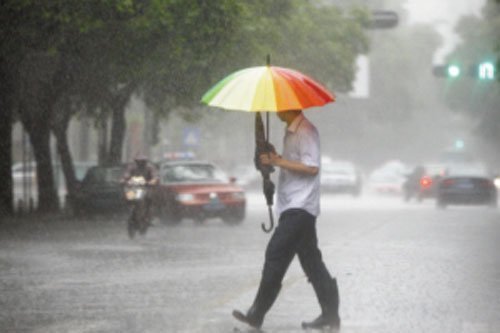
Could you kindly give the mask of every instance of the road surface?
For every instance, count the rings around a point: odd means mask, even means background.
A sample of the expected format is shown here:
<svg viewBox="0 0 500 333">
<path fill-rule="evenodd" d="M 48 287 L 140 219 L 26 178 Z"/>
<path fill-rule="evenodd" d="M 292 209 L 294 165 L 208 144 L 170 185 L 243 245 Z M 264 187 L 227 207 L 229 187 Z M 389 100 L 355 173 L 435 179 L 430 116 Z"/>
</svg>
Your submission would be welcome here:
<svg viewBox="0 0 500 333">
<path fill-rule="evenodd" d="M 128 240 L 123 217 L 100 216 L 76 220 L 43 217 L 2 222 L 0 238 L 0 332 L 221 332 L 249 331 L 230 316 L 233 308 L 245 310 L 251 305 L 259 282 L 264 252 L 269 236 L 261 231 L 260 223 L 266 221 L 268 213 L 260 193 L 249 193 L 247 218 L 240 226 L 229 226 L 218 220 L 209 220 L 200 225 L 188 220 L 177 226 L 155 225 L 144 238 Z M 342 333 L 409 332 L 492 333 L 500 332 L 500 214 L 498 210 L 480 207 L 453 207 L 437 211 L 432 201 L 404 204 L 400 198 L 366 195 L 357 199 L 346 196 L 324 195 L 322 201 L 322 214 L 318 222 L 319 240 L 325 262 L 340 284 Z M 314 318 L 320 312 L 313 291 L 295 259 L 285 278 L 280 296 L 266 318 L 263 328 L 264 332 L 302 332 L 300 322 Z"/>
</svg>

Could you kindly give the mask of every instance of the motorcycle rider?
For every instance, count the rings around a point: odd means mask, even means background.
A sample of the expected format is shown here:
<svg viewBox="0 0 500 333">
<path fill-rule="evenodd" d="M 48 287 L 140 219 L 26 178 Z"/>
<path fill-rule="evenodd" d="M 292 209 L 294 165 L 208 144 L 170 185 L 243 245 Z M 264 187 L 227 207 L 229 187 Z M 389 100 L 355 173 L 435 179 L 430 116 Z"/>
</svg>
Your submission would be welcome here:
<svg viewBox="0 0 500 333">
<path fill-rule="evenodd" d="M 405 201 L 409 201 L 412 197 L 417 196 L 417 198 L 420 190 L 420 183 L 421 179 L 425 174 L 425 169 L 423 166 L 419 165 L 408 175 L 406 180 L 403 185 L 404 193 L 404 197 Z"/>
<path fill-rule="evenodd" d="M 122 184 L 126 184 L 129 179 L 133 177 L 142 176 L 146 180 L 146 184 L 150 186 L 154 186 L 158 184 L 159 180 L 158 169 L 154 164 L 150 162 L 147 156 L 143 154 L 139 154 L 134 158 L 134 162 L 129 164 L 126 168 L 122 177 L 121 182 Z M 151 223 L 151 216 L 152 218 L 151 210 L 153 199 L 153 195 L 151 190 L 147 190 L 145 199 L 147 210 L 147 214 L 149 223 Z"/>
</svg>

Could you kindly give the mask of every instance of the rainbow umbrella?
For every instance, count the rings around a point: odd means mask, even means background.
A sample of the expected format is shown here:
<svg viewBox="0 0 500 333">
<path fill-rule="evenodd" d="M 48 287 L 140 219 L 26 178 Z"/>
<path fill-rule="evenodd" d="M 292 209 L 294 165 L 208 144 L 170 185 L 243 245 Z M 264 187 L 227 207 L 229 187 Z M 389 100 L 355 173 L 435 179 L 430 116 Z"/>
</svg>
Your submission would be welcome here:
<svg viewBox="0 0 500 333">
<path fill-rule="evenodd" d="M 322 86 L 311 78 L 295 70 L 286 68 L 266 65 L 240 70 L 231 74 L 219 82 L 203 95 L 201 102 L 208 105 L 225 109 L 252 112 L 266 111 L 273 112 L 292 110 L 301 110 L 317 106 L 321 106 L 335 101 L 335 97 Z"/>
<path fill-rule="evenodd" d="M 323 86 L 311 78 L 296 70 L 274 66 L 270 66 L 270 57 L 267 56 L 267 66 L 251 67 L 234 72 L 217 83 L 203 95 L 201 102 L 207 105 L 224 109 L 251 112 L 256 112 L 255 127 L 256 148 L 255 159 L 256 166 L 263 176 L 263 187 L 269 211 L 271 225 L 268 229 L 262 223 L 262 229 L 266 232 L 270 232 L 274 224 L 272 210 L 274 190 L 274 185 L 270 178 L 270 173 L 274 171 L 273 167 L 260 165 L 258 156 L 263 153 L 269 152 L 273 149 L 268 140 L 269 136 L 269 112 L 276 112 L 294 110 L 302 110 L 312 107 L 318 107 L 335 101 L 335 97 Z M 267 121 L 267 136 L 265 133 L 260 111 L 266 111 Z"/>
</svg>

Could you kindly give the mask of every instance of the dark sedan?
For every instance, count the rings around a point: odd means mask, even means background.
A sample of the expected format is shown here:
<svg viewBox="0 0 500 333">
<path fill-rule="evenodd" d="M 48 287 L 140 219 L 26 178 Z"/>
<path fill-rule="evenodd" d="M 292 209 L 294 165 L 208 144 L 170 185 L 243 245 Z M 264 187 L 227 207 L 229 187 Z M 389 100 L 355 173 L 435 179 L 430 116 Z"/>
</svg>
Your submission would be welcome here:
<svg viewBox="0 0 500 333">
<path fill-rule="evenodd" d="M 75 193 L 67 198 L 68 203 L 75 214 L 79 214 L 100 212 L 104 213 L 109 212 L 118 212 L 124 210 L 126 206 L 120 181 L 124 168 L 123 166 L 94 166 L 87 171 L 83 179 L 79 184 Z"/>
<path fill-rule="evenodd" d="M 157 189 L 155 197 L 155 203 L 163 220 L 167 223 L 178 223 L 184 218 L 190 218 L 196 221 L 201 222 L 208 218 L 221 218 L 228 223 L 240 223 L 245 219 L 246 201 L 244 190 L 236 184 L 235 179 L 228 178 L 223 171 L 211 163 L 198 161 L 173 161 L 162 163 L 160 169 L 160 184 Z"/>
<path fill-rule="evenodd" d="M 497 190 L 492 177 L 488 176 L 484 169 L 478 168 L 464 167 L 463 166 L 456 168 L 450 168 L 447 175 L 442 178 L 438 185 L 436 203 L 439 208 L 444 208 L 449 205 L 487 205 L 491 207 L 497 207 Z"/>
</svg>

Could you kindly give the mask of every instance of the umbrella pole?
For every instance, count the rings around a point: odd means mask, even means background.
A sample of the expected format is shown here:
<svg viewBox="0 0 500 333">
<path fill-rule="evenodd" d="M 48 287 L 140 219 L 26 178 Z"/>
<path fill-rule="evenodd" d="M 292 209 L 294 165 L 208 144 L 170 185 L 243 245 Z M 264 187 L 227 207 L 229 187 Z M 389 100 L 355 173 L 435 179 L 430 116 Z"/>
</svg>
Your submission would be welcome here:
<svg viewBox="0 0 500 333">
<path fill-rule="evenodd" d="M 269 125 L 269 121 L 270 123 L 269 118 L 270 118 L 269 113 L 271 112 L 266 112 L 266 142 L 269 143 L 269 131 L 270 133 Z"/>
<path fill-rule="evenodd" d="M 264 232 L 269 233 L 274 227 L 274 219 L 272 210 L 272 206 L 270 205 L 268 205 L 268 209 L 270 221 L 270 224 L 268 228 L 266 226 L 263 222 L 261 225 L 261 227 Z"/>
<path fill-rule="evenodd" d="M 268 233 L 272 231 L 274 227 L 274 218 L 272 208 L 272 199 L 270 205 L 268 201 L 268 211 L 269 215 L 270 223 L 269 227 L 266 227 L 264 223 L 261 224 L 261 227 L 264 232 Z M 269 143 L 269 130 L 270 132 L 269 125 L 269 120 L 270 118 L 269 113 L 271 112 L 266 112 L 266 143 Z M 269 150 L 268 152 L 269 158 L 271 153 Z"/>
</svg>

